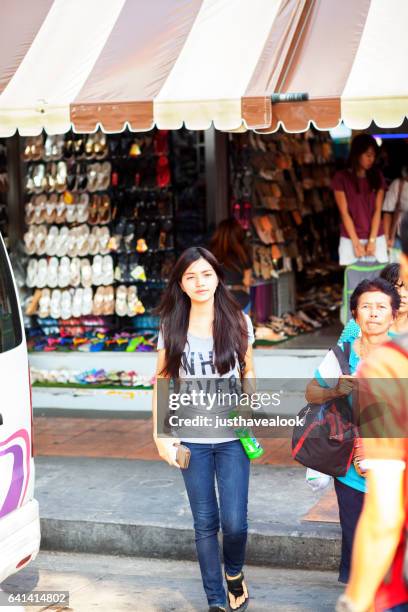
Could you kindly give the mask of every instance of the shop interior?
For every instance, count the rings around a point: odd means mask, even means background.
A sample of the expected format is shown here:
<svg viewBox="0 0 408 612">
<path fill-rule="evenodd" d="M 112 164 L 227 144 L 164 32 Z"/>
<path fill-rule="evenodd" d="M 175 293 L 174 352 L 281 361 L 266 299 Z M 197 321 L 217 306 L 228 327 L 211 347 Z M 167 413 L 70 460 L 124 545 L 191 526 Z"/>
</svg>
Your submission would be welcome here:
<svg viewBox="0 0 408 612">
<path fill-rule="evenodd" d="M 48 355 L 48 368 L 31 368 L 34 386 L 150 389 L 152 377 L 141 371 L 135 358 L 131 369 L 94 367 L 98 360 L 92 353 L 154 353 L 159 321 L 154 312 L 178 254 L 191 245 L 207 246 L 218 222 L 232 215 L 245 230 L 253 264 L 250 313 L 256 333 L 255 350 L 327 349 L 337 340 L 342 328 L 338 312 L 342 301 L 343 270 L 338 263 L 339 218 L 331 189 L 331 176 L 346 163 L 351 131 L 344 127 L 328 132 L 312 129 L 295 135 L 280 131 L 270 134 L 179 130 L 165 131 L 77 134 L 72 132 L 59 136 L 13 137 L 0 141 L 0 230 L 8 248 L 20 293 L 30 354 Z M 406 134 L 401 130 L 380 130 L 374 127 L 370 131 L 381 145 L 380 164 L 388 182 L 398 176 L 406 155 Z M 66 356 L 63 369 L 53 369 L 52 360 L 57 352 Z M 83 353 L 80 369 L 71 366 L 70 355 Z"/>
</svg>

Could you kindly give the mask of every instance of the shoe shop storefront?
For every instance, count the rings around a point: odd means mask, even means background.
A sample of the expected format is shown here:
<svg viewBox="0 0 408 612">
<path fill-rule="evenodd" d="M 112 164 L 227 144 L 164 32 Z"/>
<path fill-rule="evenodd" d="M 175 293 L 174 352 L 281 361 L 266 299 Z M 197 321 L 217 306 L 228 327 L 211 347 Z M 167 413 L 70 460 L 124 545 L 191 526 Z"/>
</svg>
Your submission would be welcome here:
<svg viewBox="0 0 408 612">
<path fill-rule="evenodd" d="M 149 411 L 159 322 L 154 312 L 178 253 L 192 244 L 207 244 L 218 222 L 233 215 L 247 232 L 253 263 L 251 312 L 256 334 L 255 365 L 259 376 L 295 374 L 309 378 L 324 352 L 339 337 L 343 271 L 338 264 L 339 221 L 330 185 L 335 170 L 344 164 L 352 130 L 396 128 L 405 120 L 408 93 L 396 75 L 403 73 L 404 38 L 394 32 L 399 26 L 378 3 L 362 0 L 344 3 L 261 0 L 257 3 L 227 3 L 214 0 L 184 2 L 175 9 L 172 2 L 159 0 L 149 6 L 130 0 L 71 2 L 40 0 L 33 6 L 25 0 L 15 0 L 6 10 L 0 28 L 6 45 L 0 66 L 0 230 L 8 247 L 19 289 L 26 324 L 35 408 Z M 89 36 L 95 29 L 95 10 L 98 15 L 98 36 Z M 401 0 L 396 3 L 401 14 L 408 11 Z M 349 129 L 339 129 L 342 120 Z"/>
</svg>

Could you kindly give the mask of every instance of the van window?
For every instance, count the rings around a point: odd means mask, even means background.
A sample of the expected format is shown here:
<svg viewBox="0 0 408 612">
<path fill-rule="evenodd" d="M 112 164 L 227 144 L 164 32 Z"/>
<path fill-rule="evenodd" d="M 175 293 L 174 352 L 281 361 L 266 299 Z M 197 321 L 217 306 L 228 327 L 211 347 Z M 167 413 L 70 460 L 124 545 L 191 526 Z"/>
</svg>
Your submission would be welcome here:
<svg viewBox="0 0 408 612">
<path fill-rule="evenodd" d="M 2 242 L 0 239 L 0 353 L 4 353 L 17 347 L 22 341 L 22 333 L 19 313 L 19 309 L 11 274 Z"/>
</svg>

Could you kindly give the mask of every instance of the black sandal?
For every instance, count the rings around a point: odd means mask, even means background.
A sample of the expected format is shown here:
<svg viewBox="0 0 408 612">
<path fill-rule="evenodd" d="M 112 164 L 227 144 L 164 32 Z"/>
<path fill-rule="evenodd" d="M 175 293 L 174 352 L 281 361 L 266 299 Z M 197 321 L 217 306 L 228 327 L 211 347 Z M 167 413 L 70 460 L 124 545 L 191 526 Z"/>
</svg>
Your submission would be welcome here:
<svg viewBox="0 0 408 612">
<path fill-rule="evenodd" d="M 236 598 L 242 597 L 244 594 L 244 590 L 242 584 L 244 581 L 244 575 L 242 571 L 239 576 L 233 579 L 229 579 L 225 573 L 225 576 L 227 584 L 228 592 Z M 244 602 L 237 608 L 232 608 L 228 596 L 228 609 L 232 612 L 242 612 L 248 608 L 249 602 L 249 592 L 247 588 L 248 596 Z"/>
<path fill-rule="evenodd" d="M 217 606 L 210 606 L 209 611 L 210 612 L 226 612 L 226 608 L 225 607 Z"/>
</svg>

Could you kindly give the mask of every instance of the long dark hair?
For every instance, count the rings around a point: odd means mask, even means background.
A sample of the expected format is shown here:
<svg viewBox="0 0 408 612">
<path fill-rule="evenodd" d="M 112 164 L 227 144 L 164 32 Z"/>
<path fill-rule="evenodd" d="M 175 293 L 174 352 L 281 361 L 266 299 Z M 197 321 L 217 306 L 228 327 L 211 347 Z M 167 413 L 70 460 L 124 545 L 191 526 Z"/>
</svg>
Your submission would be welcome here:
<svg viewBox="0 0 408 612">
<path fill-rule="evenodd" d="M 246 248 L 246 238 L 244 230 L 238 221 L 233 218 L 229 218 L 220 222 L 210 242 L 210 249 L 221 264 L 230 269 L 235 268 L 238 270 L 246 266 L 250 268 L 248 252 Z"/>
<path fill-rule="evenodd" d="M 244 316 L 238 303 L 226 288 L 223 281 L 223 273 L 219 263 L 212 253 L 201 247 L 191 247 L 184 251 L 175 264 L 167 287 L 162 296 L 161 302 L 156 312 L 161 316 L 160 327 L 163 337 L 166 354 L 164 368 L 160 374 L 178 379 L 183 354 L 187 340 L 191 303 L 190 299 L 181 288 L 180 284 L 183 274 L 191 264 L 201 258 L 205 259 L 211 266 L 217 275 L 219 281 L 214 297 L 214 317 L 213 328 L 214 350 L 214 363 L 219 375 L 225 374 L 235 367 L 237 359 L 240 364 L 244 364 L 248 343 L 248 330 Z"/>
<path fill-rule="evenodd" d="M 357 193 L 360 189 L 358 181 L 359 159 L 362 154 L 366 153 L 369 148 L 373 149 L 376 157 L 377 157 L 379 148 L 375 139 L 369 134 L 362 133 L 355 136 L 352 141 L 348 161 L 348 165 L 352 173 Z M 381 186 L 381 179 L 380 172 L 377 166 L 374 164 L 366 173 L 367 180 L 372 191 L 378 191 Z"/>
</svg>

